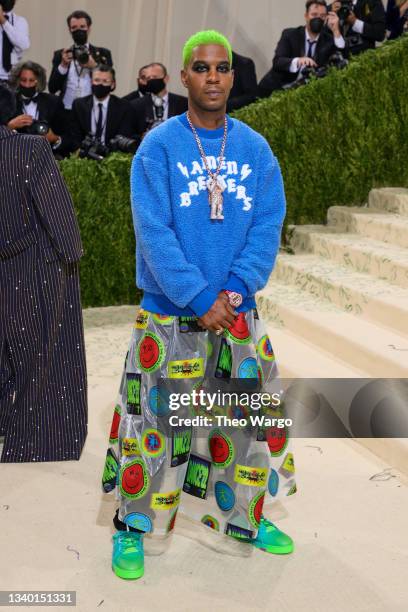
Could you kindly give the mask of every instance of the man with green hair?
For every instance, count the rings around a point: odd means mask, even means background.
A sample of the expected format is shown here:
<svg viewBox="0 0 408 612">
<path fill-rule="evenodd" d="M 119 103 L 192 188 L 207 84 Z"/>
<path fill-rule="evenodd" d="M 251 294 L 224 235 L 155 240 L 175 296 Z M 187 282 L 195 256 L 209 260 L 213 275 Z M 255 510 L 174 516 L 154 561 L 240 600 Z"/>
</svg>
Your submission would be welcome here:
<svg viewBox="0 0 408 612">
<path fill-rule="evenodd" d="M 276 427 L 245 426 L 253 406 L 247 407 L 237 398 L 215 407 L 209 389 L 235 391 L 234 382 L 242 386 L 259 381 L 263 391 L 271 396 L 277 382 L 277 368 L 271 343 L 256 310 L 255 293 L 267 284 L 277 254 L 285 211 L 285 197 L 279 165 L 265 139 L 244 124 L 226 115 L 226 104 L 233 82 L 231 45 L 220 32 L 208 31 L 195 34 L 185 43 L 181 79 L 188 92 L 188 113 L 170 119 L 147 134 L 133 161 L 131 176 L 131 198 L 136 237 L 137 285 L 144 293 L 130 342 L 112 426 L 103 483 L 104 491 L 117 489 L 120 505 L 114 520 L 115 529 L 112 568 L 120 578 L 139 579 L 144 573 L 143 541 L 165 538 L 172 532 L 181 501 L 188 505 L 183 509 L 217 539 L 220 547 L 229 542 L 235 547 L 255 547 L 271 553 L 281 554 L 293 552 L 293 541 L 261 514 L 266 493 L 276 499 L 296 492 L 293 457 L 289 449 L 286 430 Z M 200 418 L 209 417 L 209 428 L 203 430 L 201 421 L 183 419 L 173 402 L 184 395 L 169 393 L 164 381 L 187 392 L 190 414 Z M 227 428 L 220 425 L 216 415 L 233 418 L 240 425 Z M 276 416 L 282 416 L 282 408 L 270 405 L 265 409 Z"/>
</svg>

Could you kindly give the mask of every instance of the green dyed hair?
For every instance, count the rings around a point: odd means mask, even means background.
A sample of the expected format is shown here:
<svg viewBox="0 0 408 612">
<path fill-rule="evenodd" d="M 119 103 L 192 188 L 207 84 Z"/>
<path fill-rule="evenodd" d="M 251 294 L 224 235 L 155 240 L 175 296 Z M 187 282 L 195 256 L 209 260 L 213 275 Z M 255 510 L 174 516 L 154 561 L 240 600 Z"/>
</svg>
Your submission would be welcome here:
<svg viewBox="0 0 408 612">
<path fill-rule="evenodd" d="M 192 35 L 186 42 L 183 49 L 183 63 L 184 69 L 189 64 L 192 54 L 194 48 L 204 45 L 219 45 L 227 49 L 230 65 L 232 65 L 232 50 L 231 45 L 227 38 L 221 33 L 215 30 L 207 30 L 198 32 Z"/>
</svg>

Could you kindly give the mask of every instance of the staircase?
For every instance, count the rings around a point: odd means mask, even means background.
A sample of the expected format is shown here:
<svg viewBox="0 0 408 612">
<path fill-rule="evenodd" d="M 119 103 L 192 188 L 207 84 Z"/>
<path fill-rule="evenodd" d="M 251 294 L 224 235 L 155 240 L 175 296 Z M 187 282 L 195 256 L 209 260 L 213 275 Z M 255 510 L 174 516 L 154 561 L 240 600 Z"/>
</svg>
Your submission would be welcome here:
<svg viewBox="0 0 408 612">
<path fill-rule="evenodd" d="M 329 209 L 326 226 L 291 226 L 288 232 L 289 246 L 294 254 L 283 253 L 279 255 L 275 269 L 267 286 L 258 296 L 258 310 L 266 322 L 282 376 L 300 378 L 351 378 L 355 377 L 394 378 L 408 378 L 408 189 L 372 189 L 367 206 L 356 208 L 335 206 Z M 396 461 L 408 471 L 408 441 L 402 439 L 398 452 L 392 440 L 366 440 L 365 444 L 388 461 Z"/>
</svg>

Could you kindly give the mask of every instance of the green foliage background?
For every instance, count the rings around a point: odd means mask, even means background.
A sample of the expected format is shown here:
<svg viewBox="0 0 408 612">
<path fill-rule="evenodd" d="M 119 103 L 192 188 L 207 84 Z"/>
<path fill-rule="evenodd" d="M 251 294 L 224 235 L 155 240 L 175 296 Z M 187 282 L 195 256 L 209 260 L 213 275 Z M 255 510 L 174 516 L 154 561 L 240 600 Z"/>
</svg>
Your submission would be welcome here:
<svg viewBox="0 0 408 612">
<path fill-rule="evenodd" d="M 284 177 L 287 200 L 287 223 L 324 223 L 327 209 L 333 205 L 354 205 L 364 203 L 371 188 L 385 186 L 408 186 L 408 36 L 386 44 L 376 51 L 369 51 L 353 60 L 345 71 L 333 70 L 327 77 L 295 90 L 277 93 L 236 112 L 235 116 L 265 136 L 279 160 Z M 137 303 L 140 294 L 135 287 L 135 244 L 129 199 L 130 156 L 114 154 L 102 162 L 71 158 L 61 162 L 61 168 L 75 203 L 85 250 L 81 266 L 81 286 L 84 307 Z"/>
</svg>

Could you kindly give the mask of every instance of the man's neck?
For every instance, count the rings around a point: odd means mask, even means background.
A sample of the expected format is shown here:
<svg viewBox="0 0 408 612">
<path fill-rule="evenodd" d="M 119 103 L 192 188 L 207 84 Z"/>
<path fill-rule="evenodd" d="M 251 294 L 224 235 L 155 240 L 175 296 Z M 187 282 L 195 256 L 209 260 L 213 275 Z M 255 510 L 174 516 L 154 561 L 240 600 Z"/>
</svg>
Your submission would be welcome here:
<svg viewBox="0 0 408 612">
<path fill-rule="evenodd" d="M 217 129 L 223 126 L 224 124 L 226 112 L 226 107 L 219 111 L 206 111 L 192 107 L 191 103 L 189 101 L 189 110 L 188 108 L 189 115 L 194 126 L 196 127 L 213 130 Z"/>
</svg>

